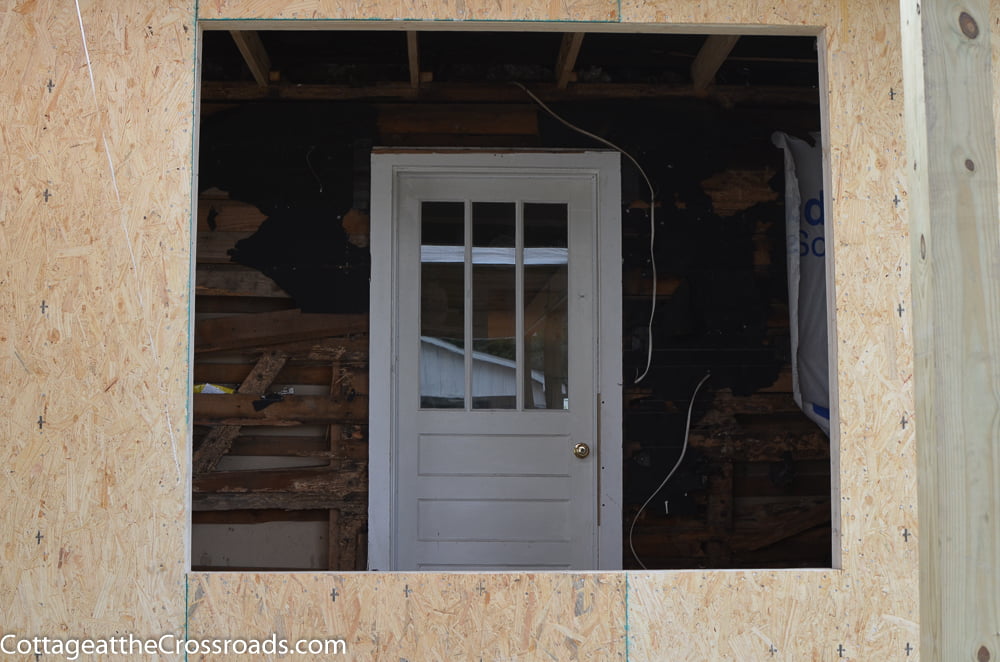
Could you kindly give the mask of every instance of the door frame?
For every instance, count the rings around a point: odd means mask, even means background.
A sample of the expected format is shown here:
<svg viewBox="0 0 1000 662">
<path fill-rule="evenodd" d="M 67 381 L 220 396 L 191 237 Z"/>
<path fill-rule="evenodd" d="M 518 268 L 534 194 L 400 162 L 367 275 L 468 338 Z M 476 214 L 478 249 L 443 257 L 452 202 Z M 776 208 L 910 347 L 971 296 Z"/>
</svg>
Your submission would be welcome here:
<svg viewBox="0 0 1000 662">
<path fill-rule="evenodd" d="M 395 517 L 397 508 L 395 488 L 395 448 L 398 398 L 396 352 L 399 311 L 393 293 L 399 275 L 397 270 L 395 181 L 400 174 L 457 172 L 471 168 L 501 171 L 509 169 L 534 170 L 541 174 L 558 172 L 591 173 L 595 179 L 597 220 L 593 242 L 599 258 L 594 266 L 596 287 L 596 360 L 595 364 L 597 448 L 598 456 L 598 570 L 617 570 L 622 568 L 622 306 L 620 175 L 620 158 L 618 152 L 582 150 L 401 150 L 375 149 L 372 154 L 371 183 L 371 273 L 370 288 L 369 499 L 368 570 L 393 570 Z"/>
</svg>

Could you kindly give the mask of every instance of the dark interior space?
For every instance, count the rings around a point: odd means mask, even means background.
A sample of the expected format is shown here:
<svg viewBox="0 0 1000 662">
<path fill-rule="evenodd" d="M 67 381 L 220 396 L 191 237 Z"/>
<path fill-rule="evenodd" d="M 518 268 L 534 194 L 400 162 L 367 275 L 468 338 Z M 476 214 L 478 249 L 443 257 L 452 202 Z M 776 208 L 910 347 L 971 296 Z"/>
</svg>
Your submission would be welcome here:
<svg viewBox="0 0 1000 662">
<path fill-rule="evenodd" d="M 212 396 L 199 385 L 195 395 L 194 568 L 365 569 L 367 498 L 367 362 L 369 158 L 373 146 L 517 149 L 605 148 L 544 112 L 514 81 L 526 86 L 567 121 L 614 143 L 639 161 L 655 188 L 657 286 L 651 371 L 640 383 L 633 382 L 645 370 L 651 297 L 650 198 L 644 179 L 628 159 L 622 159 L 624 450 L 624 528 L 626 537 L 637 511 L 676 463 L 684 443 L 689 402 L 700 379 L 711 373 L 693 405 L 687 452 L 680 467 L 635 523 L 633 545 L 647 568 L 830 567 L 830 442 L 793 401 L 785 234 L 784 155 L 770 140 L 776 130 L 806 139 L 821 126 L 815 38 L 741 36 L 738 40 L 699 35 L 515 32 L 206 32 L 203 36 L 194 382 L 236 391 L 230 397 Z M 312 554 L 283 561 L 280 552 L 255 557 L 246 551 L 249 527 L 277 524 L 307 525 L 291 534 L 275 533 L 260 544 L 278 549 L 303 537 L 322 535 Z M 706 82 L 699 64 L 709 48 L 724 52 Z M 638 567 L 625 539 L 624 567 Z"/>
</svg>

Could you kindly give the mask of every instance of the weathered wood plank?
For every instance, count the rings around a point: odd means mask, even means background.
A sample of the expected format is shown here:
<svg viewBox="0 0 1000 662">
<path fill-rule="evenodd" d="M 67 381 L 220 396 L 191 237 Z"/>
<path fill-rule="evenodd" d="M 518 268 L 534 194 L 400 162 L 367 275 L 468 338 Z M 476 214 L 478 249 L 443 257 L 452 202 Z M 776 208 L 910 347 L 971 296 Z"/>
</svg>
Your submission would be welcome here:
<svg viewBox="0 0 1000 662">
<path fill-rule="evenodd" d="M 368 332 L 368 316 L 364 314 L 305 314 L 297 309 L 267 313 L 200 320 L 195 325 L 195 353 L 271 345 L 334 336 L 343 336 L 355 333 Z"/>
<path fill-rule="evenodd" d="M 192 524 L 254 524 L 277 521 L 326 521 L 328 517 L 328 511 L 322 510 L 293 510 L 268 509 L 262 510 L 208 511 L 199 511 L 192 513 Z"/>
<path fill-rule="evenodd" d="M 1000 563 L 1000 488 L 1000 302 L 1000 216 L 998 208 L 994 73 L 992 63 L 993 18 L 988 0 L 901 3 L 907 140 L 912 166 L 908 196 L 911 244 L 916 446 L 918 458 L 921 659 L 930 662 L 958 659 L 991 660 L 1000 656 Z"/>
<path fill-rule="evenodd" d="M 338 509 L 342 511 L 350 511 L 363 512 L 367 504 L 363 498 L 346 498 L 322 494 L 307 494 L 290 492 L 269 492 L 267 493 L 228 493 L 220 494 L 198 493 L 192 496 L 192 510 L 196 512 L 268 509 L 295 510 Z"/>
<path fill-rule="evenodd" d="M 242 471 L 222 471 L 195 475 L 193 479 L 193 488 L 195 493 L 252 493 L 273 492 L 306 493 L 325 495 L 336 495 L 343 500 L 347 494 L 362 495 L 366 494 L 367 478 L 367 469 L 363 467 L 331 468 L 315 468 Z"/>
<path fill-rule="evenodd" d="M 194 394 L 194 418 L 195 425 L 284 426 L 295 426 L 309 424 L 324 424 L 336 422 L 363 422 L 367 420 L 368 410 L 368 396 L 359 395 L 350 400 L 333 398 L 326 396 L 290 395 L 260 411 L 254 411 L 253 402 L 260 399 L 255 395 L 242 395 Z"/>
</svg>

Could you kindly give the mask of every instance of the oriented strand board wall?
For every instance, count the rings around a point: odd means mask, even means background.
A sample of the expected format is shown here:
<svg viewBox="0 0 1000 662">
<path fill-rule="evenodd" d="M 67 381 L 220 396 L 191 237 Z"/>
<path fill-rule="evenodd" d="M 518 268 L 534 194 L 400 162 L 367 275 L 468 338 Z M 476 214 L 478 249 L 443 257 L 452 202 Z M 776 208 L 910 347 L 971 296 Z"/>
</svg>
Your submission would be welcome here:
<svg viewBox="0 0 1000 662">
<path fill-rule="evenodd" d="M 391 18 L 610 21 L 615 29 L 643 22 L 726 25 L 825 26 L 832 218 L 839 398 L 842 571 L 684 572 L 559 575 L 184 575 L 188 488 L 187 419 L 194 11 L 193 3 L 81 1 L 90 68 L 74 3 L 36 0 L 8 6 L 0 15 L 0 33 L 7 48 L 0 127 L 0 240 L 5 260 L 0 286 L 3 400 L 0 620 L 6 632 L 44 636 L 158 635 L 190 628 L 191 636 L 316 636 L 345 638 L 355 659 L 680 660 L 913 660 L 917 641 L 917 522 L 904 149 L 898 19 L 896 4 L 875 0 L 814 1 L 558 0 L 549 3 L 487 0 L 355 3 L 320 0 L 204 1 L 201 19 Z"/>
<path fill-rule="evenodd" d="M 105 637 L 118 633 L 148 636 L 183 630 L 188 486 L 187 377 L 195 22 L 193 2 L 81 1 L 79 17 L 73 1 L 2 2 L 0 25 L 5 61 L 0 71 L 0 376 L 0 431 L 0 630 L 20 636 Z"/>
</svg>

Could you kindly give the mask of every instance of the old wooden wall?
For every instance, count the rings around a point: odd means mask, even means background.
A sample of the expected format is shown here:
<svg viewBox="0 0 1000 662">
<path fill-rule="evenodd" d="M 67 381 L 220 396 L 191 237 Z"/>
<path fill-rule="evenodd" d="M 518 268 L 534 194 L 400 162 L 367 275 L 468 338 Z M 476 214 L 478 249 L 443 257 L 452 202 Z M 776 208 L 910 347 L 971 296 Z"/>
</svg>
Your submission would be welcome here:
<svg viewBox="0 0 1000 662">
<path fill-rule="evenodd" d="M 171 2 L 94 0 L 75 3 L 35 0 L 4 5 L 0 26 L 8 57 L 0 76 L 3 108 L 0 117 L 0 240 L 5 258 L 0 288 L 3 398 L 0 618 L 4 631 L 29 636 L 154 636 L 188 629 L 191 636 L 343 637 L 354 659 L 903 660 L 917 656 L 917 519 L 909 292 L 909 254 L 898 9 L 880 0 L 778 1 L 490 0 L 348 3 L 335 0 L 211 0 Z M 437 19 L 598 22 L 587 29 L 649 29 L 652 22 L 705 32 L 704 25 L 771 26 L 800 32 L 822 31 L 821 65 L 830 93 L 827 107 L 836 343 L 839 528 L 836 570 L 512 575 L 187 574 L 188 420 L 195 55 L 197 20 L 266 19 Z"/>
</svg>

